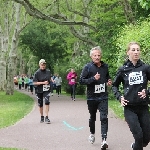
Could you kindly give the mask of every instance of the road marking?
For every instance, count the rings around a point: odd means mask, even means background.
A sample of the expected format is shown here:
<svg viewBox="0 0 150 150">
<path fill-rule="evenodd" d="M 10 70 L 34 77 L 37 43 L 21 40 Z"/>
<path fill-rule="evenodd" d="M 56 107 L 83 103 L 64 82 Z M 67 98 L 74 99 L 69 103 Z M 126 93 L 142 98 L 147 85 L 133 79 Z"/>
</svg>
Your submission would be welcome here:
<svg viewBox="0 0 150 150">
<path fill-rule="evenodd" d="M 65 121 L 63 121 L 64 125 L 65 125 L 69 128 L 76 131 L 79 130 L 83 129 L 83 127 L 77 128 L 74 127 L 69 124 Z"/>
</svg>

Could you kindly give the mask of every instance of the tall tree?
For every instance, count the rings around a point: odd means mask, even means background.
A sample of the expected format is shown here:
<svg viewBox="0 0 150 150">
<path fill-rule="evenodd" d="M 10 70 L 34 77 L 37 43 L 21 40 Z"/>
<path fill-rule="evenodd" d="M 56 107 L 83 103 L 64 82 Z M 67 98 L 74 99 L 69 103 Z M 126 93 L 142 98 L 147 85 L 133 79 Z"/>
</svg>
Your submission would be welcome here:
<svg viewBox="0 0 150 150">
<path fill-rule="evenodd" d="M 20 46 L 22 47 L 23 51 L 30 49 L 31 53 L 38 58 L 38 60 L 42 58 L 47 60 L 47 67 L 53 71 L 54 67 L 58 60 L 61 61 L 67 54 L 66 49 L 67 51 L 67 45 L 66 38 L 67 38 L 69 34 L 67 30 L 64 27 L 62 31 L 62 26 L 61 29 L 58 25 L 44 21 L 38 20 L 34 20 L 22 33 L 20 37 Z M 38 62 L 35 63 L 38 64 Z"/>
<path fill-rule="evenodd" d="M 15 3 L 12 1 L 2 1 L 2 6 L 0 18 L 1 18 L 0 21 L 1 22 L 0 27 L 0 37 L 1 41 L 0 48 L 0 61 L 0 82 L 1 82 L 0 86 L 0 90 L 6 90 L 6 94 L 10 94 L 9 95 L 13 94 L 14 88 L 13 79 L 15 72 L 17 54 L 17 50 L 19 35 L 21 31 L 25 28 L 28 23 L 27 22 L 27 15 L 25 15 L 25 13 L 24 8 L 21 12 L 21 8 L 23 8 L 20 4 Z M 7 72 L 7 78 L 6 76 L 6 70 Z M 7 67 L 7 71 L 6 69 Z"/>
<path fill-rule="evenodd" d="M 6 75 L 7 59 L 7 54 L 9 49 L 9 45 L 10 39 L 12 32 L 11 34 L 11 30 L 13 26 L 13 21 L 12 21 L 14 18 L 14 11 L 13 7 L 14 2 L 2 1 L 1 2 L 1 6 L 2 6 L 0 10 L 1 15 L 0 16 L 0 90 L 4 91 L 6 88 Z M 10 9 L 7 9 L 8 8 Z"/>
</svg>

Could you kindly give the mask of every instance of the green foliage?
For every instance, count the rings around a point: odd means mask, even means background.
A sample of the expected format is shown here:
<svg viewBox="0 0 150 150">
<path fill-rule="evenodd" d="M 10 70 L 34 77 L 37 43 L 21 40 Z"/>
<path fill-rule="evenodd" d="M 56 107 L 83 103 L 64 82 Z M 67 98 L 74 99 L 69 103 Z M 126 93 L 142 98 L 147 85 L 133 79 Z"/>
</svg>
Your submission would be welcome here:
<svg viewBox="0 0 150 150">
<path fill-rule="evenodd" d="M 138 0 L 132 0 L 131 2 L 131 6 L 134 13 L 134 16 L 136 20 L 139 20 L 140 17 L 140 21 L 142 18 L 143 20 L 149 16 L 150 12 L 150 10 L 148 10 L 142 7 L 139 2 L 136 1 Z"/>
<path fill-rule="evenodd" d="M 47 62 L 47 66 L 53 73 L 54 67 L 54 65 L 59 61 L 64 60 L 62 59 L 66 56 L 67 52 L 66 53 L 67 45 L 65 39 L 68 35 L 66 34 L 68 34 L 66 30 L 61 30 L 59 29 L 61 28 L 54 24 L 38 20 L 35 20 L 27 27 L 20 37 L 21 39 L 20 45 L 24 47 L 26 49 L 30 49 L 30 50 L 34 56 L 38 57 L 38 61 L 42 58 L 46 60 Z M 38 67 L 38 62 L 36 62 L 36 63 Z"/>
<path fill-rule="evenodd" d="M 143 8 L 147 10 L 150 8 L 150 1 L 148 0 L 138 0 L 138 1 L 142 7 Z"/>
<path fill-rule="evenodd" d="M 141 58 L 145 61 L 143 62 L 149 63 L 150 59 L 149 51 L 150 47 L 150 42 L 149 44 L 150 38 L 150 21 L 148 18 L 147 20 L 140 22 L 139 22 L 135 25 L 131 24 L 127 26 L 127 25 L 122 28 L 121 28 L 120 32 L 116 38 L 117 53 L 116 56 L 118 59 L 116 64 L 118 68 L 122 63 L 123 63 L 126 57 L 126 52 L 127 44 L 132 41 L 134 41 L 139 42 L 139 43 L 141 46 L 141 53 L 142 51 Z"/>
<path fill-rule="evenodd" d="M 116 55 L 115 57 L 116 51 L 116 47 L 114 43 L 114 38 L 113 38 L 119 31 L 119 26 L 122 26 L 125 22 L 126 24 L 126 20 L 123 9 L 122 8 L 122 3 L 119 2 L 121 1 L 115 0 L 106 0 L 100 1 L 96 0 L 98 1 L 93 1 L 92 4 L 96 6 L 98 11 L 95 11 L 93 15 L 96 20 L 96 26 L 98 30 L 98 32 L 92 34 L 99 45 L 102 49 L 103 54 L 102 59 L 104 62 L 108 63 L 111 77 L 115 76 L 114 75 L 114 71 L 117 69 L 114 67 L 114 63 L 116 60 Z"/>
<path fill-rule="evenodd" d="M 5 95 L 5 92 L 0 92 L 0 97 L 1 97 L 0 101 L 0 105 L 2 106 L 0 110 L 0 117 L 1 115 L 0 122 L 0 128 L 6 127 L 14 124 L 21 119 L 31 111 L 33 107 L 34 103 L 33 99 L 32 98 L 28 96 L 15 91 L 14 95 Z"/>
<path fill-rule="evenodd" d="M 12 148 L 4 148 L 0 147 L 0 150 L 26 150 L 24 149 Z"/>
<path fill-rule="evenodd" d="M 117 117 L 123 119 L 124 117 L 123 108 L 117 100 L 109 100 L 108 102 L 109 106 L 113 111 Z"/>
<path fill-rule="evenodd" d="M 50 1 L 43 1 L 31 0 L 30 2 L 37 8 L 47 15 L 59 20 L 64 21 L 63 18 L 67 18 L 69 20 L 78 21 L 82 21 L 87 17 L 82 17 L 88 13 L 88 23 L 96 28 L 97 32 L 89 29 L 89 33 L 86 33 L 86 36 L 90 38 L 96 42 L 102 48 L 103 54 L 102 60 L 107 63 L 108 63 L 111 77 L 113 78 L 117 68 L 125 57 L 125 53 L 120 54 L 120 50 L 116 47 L 117 35 L 120 35 L 121 26 L 125 26 L 128 22 L 123 8 L 124 6 L 120 0 L 100 0 L 91 1 L 89 4 L 88 1 L 69 1 L 70 11 L 68 8 L 67 1 L 63 0 L 54 2 Z M 50 22 L 44 21 L 35 20 L 26 29 L 23 33 L 21 39 L 21 43 L 24 47 L 24 49 L 29 49 L 33 55 L 37 57 L 37 61 L 33 63 L 38 65 L 38 60 L 42 58 L 48 60 L 48 66 L 52 71 L 54 73 L 59 73 L 63 80 L 63 87 L 68 90 L 66 77 L 68 71 L 69 72 L 71 68 L 75 68 L 76 72 L 77 72 L 79 77 L 82 69 L 85 64 L 91 61 L 89 55 L 90 46 L 86 43 L 82 42 L 78 40 L 69 33 L 68 29 L 64 26 L 59 26 Z M 135 19 L 142 17 L 144 18 L 148 16 L 149 12 L 143 9 L 136 0 L 132 0 L 128 2 L 131 5 Z M 83 34 L 83 26 L 74 26 L 77 30 Z M 80 44 L 76 51 L 74 49 L 74 44 L 76 43 Z M 79 91 L 83 88 L 78 86 L 77 89 Z M 74 14 L 75 11 L 79 13 Z M 84 3 L 88 4 L 87 7 Z M 62 19 L 59 15 L 63 16 Z M 80 14 L 84 14 L 83 16 Z"/>
</svg>

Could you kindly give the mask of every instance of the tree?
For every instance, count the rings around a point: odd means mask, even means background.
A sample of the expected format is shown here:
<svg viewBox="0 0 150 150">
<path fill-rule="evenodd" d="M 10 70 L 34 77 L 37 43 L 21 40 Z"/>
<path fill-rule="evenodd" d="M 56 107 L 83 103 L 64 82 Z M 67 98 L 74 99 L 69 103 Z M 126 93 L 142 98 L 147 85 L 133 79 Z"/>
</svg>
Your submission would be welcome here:
<svg viewBox="0 0 150 150">
<path fill-rule="evenodd" d="M 0 54 L 1 62 L 0 60 L 1 65 L 0 70 L 0 82 L 1 82 L 0 86 L 0 90 L 6 90 L 6 94 L 12 95 L 14 90 L 14 86 L 13 79 L 15 73 L 17 53 L 17 50 L 19 35 L 23 28 L 25 28 L 27 24 L 27 17 L 23 12 L 26 12 L 22 10 L 22 12 L 21 11 L 22 6 L 19 4 L 15 3 L 11 1 L 2 1 L 2 6 L 0 20 L 1 21 L 0 28 L 0 37 L 1 41 L 0 48 Z M 23 18 L 21 15 L 21 14 L 25 16 Z M 7 76 L 6 78 L 6 74 L 7 72 Z M 7 78 L 7 82 L 6 80 Z"/>
<path fill-rule="evenodd" d="M 39 20 L 34 20 L 22 33 L 20 37 L 20 46 L 22 47 L 22 51 L 23 53 L 27 50 L 29 49 L 33 55 L 34 56 L 36 56 L 38 61 L 42 58 L 47 60 L 47 66 L 53 73 L 54 67 L 58 61 L 60 62 L 67 54 L 66 49 L 67 51 L 67 47 L 66 36 L 67 38 L 69 34 L 66 29 L 62 30 L 62 26 L 61 29 L 59 26 L 52 23 L 46 22 Z M 35 63 L 38 65 L 38 62 Z"/>
<path fill-rule="evenodd" d="M 117 58 L 112 54 L 116 53 L 116 49 L 113 43 L 115 35 L 117 35 L 119 31 L 119 26 L 124 26 L 125 24 L 136 23 L 137 10 L 134 7 L 135 0 L 105 0 L 101 1 L 97 0 L 93 1 L 89 0 L 85 1 L 85 0 L 80 1 L 78 0 L 61 0 L 49 1 L 49 3 L 46 1 L 42 2 L 30 0 L 12 0 L 23 5 L 27 12 L 32 16 L 39 19 L 45 20 L 61 25 L 67 25 L 74 36 L 83 41 L 83 43 L 76 41 L 74 50 L 73 55 L 74 59 L 73 64 L 76 64 L 80 69 L 83 62 L 82 60 L 88 60 L 88 51 L 92 46 L 99 45 L 102 47 L 104 55 L 106 61 L 108 61 L 110 65 L 113 65 L 113 61 Z M 87 29 L 88 32 L 84 32 L 84 29 Z"/>
<path fill-rule="evenodd" d="M 141 46 L 141 50 L 142 54 L 141 59 L 145 62 L 149 64 L 150 57 L 149 53 L 150 45 L 149 40 L 150 42 L 150 34 L 149 36 L 150 28 L 150 19 L 147 19 L 147 20 L 140 22 L 139 22 L 135 25 L 131 24 L 122 28 L 116 39 L 115 44 L 116 42 L 117 52 L 115 56 L 118 58 L 116 63 L 115 63 L 118 68 L 125 60 L 127 58 L 126 53 L 126 48 L 128 43 L 134 41 L 139 42 L 139 43 Z"/>
<path fill-rule="evenodd" d="M 150 1 L 148 0 L 138 0 L 138 1 L 142 7 L 143 8 L 147 10 L 150 8 Z"/>
<path fill-rule="evenodd" d="M 12 0 L 23 5 L 29 15 L 33 16 L 33 17 L 41 19 L 51 21 L 49 22 L 53 22 L 57 24 L 64 25 L 68 25 L 70 26 L 70 30 L 73 34 L 75 36 L 81 40 L 88 43 L 92 45 L 93 45 L 97 44 L 88 37 L 86 37 L 79 32 L 75 29 L 74 25 L 79 25 L 88 27 L 92 30 L 95 30 L 96 32 L 96 28 L 93 26 L 82 21 L 84 14 L 82 13 L 83 11 L 80 13 L 80 11 L 73 11 L 75 10 L 70 11 L 70 8 L 74 8 L 71 6 L 79 6 L 79 1 L 75 1 L 71 3 L 68 2 L 68 0 L 58 1 L 50 2 L 52 3 L 48 4 L 43 2 L 41 4 L 43 7 L 41 10 L 36 8 L 35 6 L 39 6 L 38 3 L 40 2 L 36 3 L 35 0 L 33 3 L 35 4 L 31 4 L 28 0 Z M 67 12 L 65 11 L 69 11 L 68 16 L 62 12 Z M 80 19 L 81 21 L 76 21 L 73 19 Z M 84 0 L 80 3 L 85 4 L 86 4 Z M 86 7 L 84 8 L 85 5 L 84 4 L 82 8 L 85 10 Z M 75 14 L 76 16 L 75 18 L 74 16 Z M 45 7 L 45 9 L 43 9 L 43 8 Z M 85 16 L 88 17 L 90 16 Z M 90 0 L 89 2 L 91 2 Z M 45 11 L 41 11 L 43 10 Z M 45 13 L 43 12 L 47 12 Z M 66 6 L 68 7 L 65 7 Z M 48 12 L 48 15 L 47 13 Z M 73 15 L 73 18 L 72 17 Z M 74 21 L 71 21 L 72 20 Z"/>
<path fill-rule="evenodd" d="M 10 22 L 9 18 L 11 19 L 13 18 L 10 18 L 14 16 L 9 16 L 9 13 L 13 11 L 12 9 L 7 10 L 6 7 L 9 7 L 9 3 L 7 2 L 1 1 L 1 7 L 2 5 L 1 9 L 2 8 L 0 12 L 1 12 L 0 19 L 0 90 L 3 91 L 5 90 L 6 86 L 6 68 L 7 64 L 6 53 L 8 52 L 9 44 L 9 34 L 12 23 L 9 27 Z"/>
</svg>

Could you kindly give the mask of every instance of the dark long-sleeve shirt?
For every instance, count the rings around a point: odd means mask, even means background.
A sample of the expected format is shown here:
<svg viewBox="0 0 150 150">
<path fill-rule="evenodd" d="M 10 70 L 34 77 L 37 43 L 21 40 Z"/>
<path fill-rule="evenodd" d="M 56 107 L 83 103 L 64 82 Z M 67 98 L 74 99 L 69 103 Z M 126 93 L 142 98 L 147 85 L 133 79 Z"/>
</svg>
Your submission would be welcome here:
<svg viewBox="0 0 150 150">
<path fill-rule="evenodd" d="M 110 78 L 108 69 L 108 65 L 101 61 L 101 66 L 99 67 L 95 64 L 92 62 L 89 63 L 85 65 L 81 73 L 79 83 L 80 81 L 80 85 L 81 84 L 87 85 L 87 100 L 97 100 L 108 99 L 107 84 L 107 83 Z M 99 80 L 95 80 L 94 76 L 98 73 L 99 75 L 100 73 L 100 78 Z"/>
<path fill-rule="evenodd" d="M 119 101 L 121 98 L 121 96 L 124 96 L 125 100 L 129 100 L 128 105 L 144 105 L 148 103 L 148 93 L 147 88 L 148 80 L 150 80 L 150 66 L 146 64 L 145 64 L 140 60 L 138 60 L 137 65 L 136 63 L 135 67 L 129 59 L 123 66 L 118 69 L 117 73 L 112 85 L 112 89 L 114 93 L 114 94 Z M 146 98 L 140 98 L 140 95 L 139 97 L 138 92 L 142 92 L 143 89 L 146 89 Z M 123 88 L 123 95 L 119 89 L 119 86 L 122 82 Z"/>
</svg>

